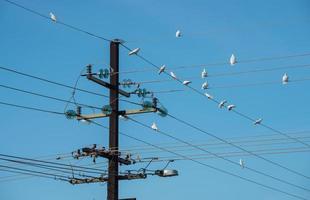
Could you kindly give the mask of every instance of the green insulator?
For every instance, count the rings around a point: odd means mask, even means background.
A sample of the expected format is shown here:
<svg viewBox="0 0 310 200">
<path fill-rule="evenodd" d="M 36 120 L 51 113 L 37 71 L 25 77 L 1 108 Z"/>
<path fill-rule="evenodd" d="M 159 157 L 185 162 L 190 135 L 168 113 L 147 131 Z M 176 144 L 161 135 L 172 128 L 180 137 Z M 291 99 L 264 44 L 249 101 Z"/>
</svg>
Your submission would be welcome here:
<svg viewBox="0 0 310 200">
<path fill-rule="evenodd" d="M 141 97 L 142 95 L 142 88 L 141 90 L 140 88 L 136 90 L 136 93 L 138 97 Z"/>
<path fill-rule="evenodd" d="M 158 108 L 158 113 L 157 111 L 158 115 L 160 115 L 162 117 L 166 117 L 168 115 L 168 111 L 165 107 L 161 106 L 162 107 Z"/>
<path fill-rule="evenodd" d="M 149 101 L 143 101 L 142 104 L 143 110 L 149 110 L 153 108 L 153 103 Z"/>
<path fill-rule="evenodd" d="M 112 107 L 109 105 L 105 105 L 105 107 L 104 105 L 102 109 L 101 109 L 103 114 L 110 115 L 112 112 Z"/>
<path fill-rule="evenodd" d="M 65 112 L 65 115 L 67 119 L 74 119 L 77 115 L 77 113 L 73 110 L 69 110 Z"/>
<path fill-rule="evenodd" d="M 133 80 L 129 79 L 127 81 L 127 87 L 130 88 L 132 83 L 132 81 Z"/>
<path fill-rule="evenodd" d="M 142 88 L 141 95 L 142 97 L 146 97 L 146 96 L 148 92 L 145 88 L 143 90 Z"/>
<path fill-rule="evenodd" d="M 99 73 L 98 75 L 100 79 L 104 79 L 103 78 L 107 79 L 109 77 L 110 73 L 108 69 L 101 69 L 100 68 Z"/>
</svg>

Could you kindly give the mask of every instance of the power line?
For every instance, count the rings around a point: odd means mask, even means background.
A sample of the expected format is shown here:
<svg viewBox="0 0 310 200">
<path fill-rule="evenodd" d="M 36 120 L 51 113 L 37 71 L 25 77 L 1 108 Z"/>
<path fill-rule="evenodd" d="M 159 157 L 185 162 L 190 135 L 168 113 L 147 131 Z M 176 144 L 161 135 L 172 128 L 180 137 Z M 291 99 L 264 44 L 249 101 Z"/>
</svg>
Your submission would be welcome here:
<svg viewBox="0 0 310 200">
<path fill-rule="evenodd" d="M 158 146 L 132 136 L 124 133 L 122 132 L 120 132 L 120 134 L 132 139 L 143 143 L 165 151 L 169 152 L 173 154 L 192 161 L 199 164 L 210 168 L 223 173 L 233 176 L 252 183 L 274 191 L 280 192 L 280 193 L 288 195 L 295 198 L 306 200 L 306 199 L 297 195 L 293 194 L 287 192 L 258 182 L 244 177 L 238 175 L 219 168 L 206 164 L 188 157 L 178 153 L 176 153 L 170 150 Z M 90 122 L 106 129 L 108 129 L 108 128 L 96 122 L 89 120 Z M 57 114 L 54 112 L 48 112 L 51 114 Z M 13 156 L 9 156 L 13 158 L 17 158 L 19 157 Z M 33 159 L 26 159 L 29 160 L 35 160 Z M 0 154 L 0 155 L 4 155 L 5 154 Z M 64 165 L 66 164 L 61 164 Z M 0 166 L 1 168 L 1 164 Z"/>
<path fill-rule="evenodd" d="M 9 104 L 5 103 L 5 105 L 8 105 L 16 107 L 29 109 L 43 112 L 47 112 L 53 114 L 59 114 L 63 115 L 63 113 L 62 113 L 51 111 L 44 110 L 31 107 L 22 106 L 13 104 Z M 3 156 L 4 154 L 0 154 L 1 157 L 1 155 Z M 1 105 L 3 102 L 0 102 Z M 35 159 L 31 159 L 29 160 L 33 160 Z M 134 119 L 129 118 L 132 120 Z M 17 158 L 19 157 L 14 157 Z M 48 163 L 50 162 L 45 162 Z M 42 160 L 41 162 L 43 162 Z"/>
<path fill-rule="evenodd" d="M 238 178 L 243 180 L 260 186 L 286 195 L 299 199 L 301 199 L 306 200 L 306 199 L 297 195 L 281 190 L 271 186 L 266 185 L 262 183 L 246 178 L 234 173 L 218 168 L 193 159 L 189 157 L 183 155 L 156 145 L 150 143 L 132 136 L 127 134 L 123 132 L 120 132 L 120 134 L 127 137 L 137 141 L 145 144 L 159 149 L 181 157 L 185 159 L 189 160 L 205 167 L 207 167 L 219 172 Z M 108 129 L 108 128 L 94 121 L 91 121 L 91 124 L 92 123 L 103 128 Z"/>
<path fill-rule="evenodd" d="M 12 69 L 11 69 L 7 67 L 0 66 L 0 69 L 17 74 L 27 77 L 39 80 L 40 81 L 46 82 L 52 84 L 63 87 L 71 89 L 75 89 L 82 92 L 98 96 L 105 97 L 107 98 L 109 96 L 94 92 L 79 88 L 75 88 L 72 86 L 61 83 L 54 81 L 50 80 L 40 77 L 25 73 Z"/>
<path fill-rule="evenodd" d="M 253 151 L 260 155 L 275 155 L 293 153 L 299 153 L 310 152 L 310 149 L 309 149 L 305 147 L 302 147 L 298 148 L 279 148 L 277 149 L 267 150 Z M 216 153 L 224 157 L 232 157 L 249 156 L 253 156 L 250 154 L 246 154 L 241 151 L 238 152 L 234 151 L 236 152 L 232 152 Z M 189 154 L 191 155 L 186 155 L 194 159 L 199 160 L 211 159 L 216 158 L 216 157 L 209 154 Z M 176 157 L 171 157 L 165 156 L 167 157 L 156 157 L 159 158 L 155 161 L 153 162 L 165 162 L 171 160 L 177 161 L 180 160 L 187 160 L 182 158 Z M 149 162 L 149 160 L 143 160 L 143 159 L 139 162 Z"/>
<path fill-rule="evenodd" d="M 270 139 L 259 139 L 265 137 L 267 138 L 276 136 L 277 138 L 271 138 L 270 140 L 288 140 L 288 138 L 284 138 L 280 137 L 278 139 L 279 134 L 264 134 L 262 133 L 258 135 L 242 136 L 238 136 L 226 138 L 225 139 L 232 142 L 237 143 L 247 142 L 249 143 L 256 142 L 267 141 Z M 147 145 L 137 145 L 133 146 L 129 146 L 122 149 L 120 150 L 122 151 L 137 150 L 146 150 L 153 149 L 155 148 L 151 148 Z M 161 143 L 155 144 L 162 146 L 170 148 L 171 147 L 172 148 L 177 147 L 175 148 L 182 147 L 188 147 L 188 145 L 181 145 L 180 146 L 178 142 L 164 142 L 166 143 Z M 290 132 L 286 133 L 293 136 L 302 134 L 306 134 L 308 136 L 295 136 L 301 139 L 305 139 L 309 137 L 308 135 L 310 132 L 310 130 L 303 130 L 305 131 Z M 203 141 L 199 141 L 199 144 L 196 144 L 202 146 L 206 145 L 214 146 L 212 145 L 218 146 L 216 145 L 226 144 L 221 142 L 215 142 L 218 140 L 214 139 L 213 140 L 212 142 L 204 143 L 200 143 Z M 195 141 L 190 141 L 193 142 L 198 143 Z M 246 140 L 243 139 L 248 139 Z M 294 142 L 296 141 L 291 141 Z M 170 146 L 167 145 L 172 145 Z"/>
<path fill-rule="evenodd" d="M 13 167 L 2 165 L 0 165 L 0 168 L 4 168 L 16 170 L 23 172 L 28 172 L 37 174 L 42 175 L 48 176 L 59 177 L 63 179 L 64 180 L 68 180 L 68 177 L 66 176 L 59 175 L 43 172 L 37 171 L 25 169 Z"/>
<path fill-rule="evenodd" d="M 265 82 L 249 83 L 241 84 L 219 85 L 221 86 L 210 86 L 209 85 L 208 90 L 221 89 L 228 89 L 237 88 L 252 87 L 266 85 L 279 85 L 280 81 L 267 81 Z M 185 92 L 189 90 L 181 89 L 169 89 L 167 90 L 162 90 L 154 91 L 151 93 L 158 94 L 163 94 L 172 93 Z M 310 81 L 310 78 L 303 78 L 299 79 L 296 79 L 290 80 L 290 83 L 296 83 L 301 82 Z"/>
<path fill-rule="evenodd" d="M 85 104 L 73 102 L 69 100 L 62 99 L 55 97 L 42 94 L 34 92 L 27 90 L 20 89 L 15 87 L 13 87 L 6 85 L 0 84 L 0 87 L 8 89 L 17 91 L 41 97 L 54 100 L 66 103 L 73 104 L 90 108 L 99 109 L 101 110 L 102 109 L 98 107 Z"/>
<path fill-rule="evenodd" d="M 112 40 L 106 38 L 82 29 L 78 27 L 65 23 L 61 21 L 57 20 L 56 24 L 59 24 L 64 26 L 72 30 L 80 32 L 95 38 L 109 42 Z M 39 12 L 32 9 L 26 7 L 22 5 L 12 1 L 8 0 L 3 0 L 6 2 L 10 4 L 20 8 L 26 11 L 36 15 L 42 18 L 47 20 L 52 21 L 50 17 L 43 14 Z"/>
<path fill-rule="evenodd" d="M 230 160 L 224 157 L 212 152 L 197 146 L 190 143 L 186 141 L 171 135 L 172 134 L 169 134 L 160 130 L 157 130 L 156 133 L 159 133 L 165 136 L 177 141 L 185 144 L 202 151 L 217 157 L 230 163 L 235 165 L 240 166 L 240 164 L 236 162 Z M 282 179 L 275 177 L 264 172 L 259 171 L 253 168 L 247 167 L 249 166 L 244 166 L 244 168 L 256 173 L 270 178 L 294 187 L 310 192 L 310 190 L 301 186 L 294 184 Z M 130 120 L 146 128 L 150 129 L 154 131 L 152 128 L 147 125 L 132 118 L 127 117 L 130 119 Z M 254 152 L 247 151 L 249 153 L 257 157 L 259 156 L 253 153 Z M 302 175 L 303 177 L 307 177 L 308 176 Z"/>
<path fill-rule="evenodd" d="M 256 154 L 240 146 L 226 140 L 217 136 L 214 134 L 206 131 L 188 122 L 170 114 L 168 114 L 168 116 L 179 122 L 196 130 L 200 132 L 216 139 L 227 144 L 232 146 L 236 148 L 252 155 L 269 163 L 273 165 L 277 166 L 290 172 L 303 177 L 307 179 L 310 179 L 310 177 L 307 176 L 301 173 L 291 169 L 287 167 L 273 161 Z"/>
<path fill-rule="evenodd" d="M 283 59 L 292 58 L 303 57 L 310 56 L 310 53 L 302 53 L 304 54 L 299 54 L 282 56 L 278 56 L 261 58 L 244 60 L 238 61 L 238 63 L 246 63 L 257 62 L 275 60 L 279 60 Z M 202 64 L 193 65 L 173 66 L 170 67 L 170 69 L 175 70 L 181 70 L 193 68 L 204 67 L 209 67 L 222 66 L 231 65 L 227 62 L 220 62 L 216 63 Z M 139 73 L 154 71 L 154 69 L 152 68 L 141 68 L 141 67 L 136 69 L 125 71 L 118 72 L 122 74 Z M 295 68 L 292 66 L 286 66 L 288 67 L 276 68 L 270 70 L 270 71 L 284 69 Z M 256 70 L 252 72 L 251 71 L 245 72 L 248 73 L 253 73 L 258 72 L 261 70 Z M 121 46 L 125 47 L 128 50 L 130 50 L 130 48 L 124 45 Z M 224 76 L 229 75 L 233 75 L 233 73 L 229 74 L 223 74 Z M 268 69 L 262 69 L 262 73 L 264 71 L 268 71 Z M 297 69 L 299 66 L 296 65 Z M 218 75 L 221 76 L 221 74 Z"/>
<path fill-rule="evenodd" d="M 101 174 L 104 172 L 98 172 L 87 170 L 81 169 L 77 169 L 81 166 L 76 166 L 70 165 L 70 167 L 56 166 L 54 165 L 56 164 L 50 165 L 52 164 L 40 164 L 32 162 L 26 161 L 15 160 L 13 159 L 0 158 L 0 160 L 16 163 L 22 164 L 25 165 L 34 166 L 40 168 L 49 169 L 55 171 L 59 171 L 59 172 L 72 174 L 72 171 L 84 172 L 87 173 L 97 174 Z M 66 170 L 68 171 L 63 171 Z"/>
<path fill-rule="evenodd" d="M 59 86 L 75 90 L 86 93 L 102 97 L 109 98 L 107 97 L 109 96 L 105 95 L 91 91 L 90 91 L 76 87 L 71 86 L 66 84 L 54 81 L 44 78 L 37 76 L 36 76 L 22 72 L 12 69 L 11 69 L 7 67 L 0 66 L 0 69 L 6 71 L 17 74 L 27 77 L 31 78 L 48 83 Z M 135 105 L 143 105 L 141 104 L 124 99 L 118 99 L 121 101 Z"/>
<path fill-rule="evenodd" d="M 281 67 L 270 68 L 260 69 L 255 69 L 243 71 L 236 72 L 222 73 L 208 74 L 206 78 L 213 78 L 218 77 L 231 76 L 244 75 L 254 73 L 258 73 L 276 71 L 286 69 L 290 69 L 305 68 L 310 67 L 310 64 L 303 64 L 301 65 L 292 65 Z M 169 79 L 155 79 L 157 80 L 154 80 L 140 81 L 135 84 L 142 84 L 159 83 L 168 82 L 172 82 L 175 80 Z M 198 75 L 196 76 L 189 77 L 183 78 L 186 80 L 204 80 L 204 79 L 198 76 Z"/>
<path fill-rule="evenodd" d="M 210 100 L 218 105 L 220 104 L 220 101 L 216 100 L 217 99 L 207 97 L 206 95 L 195 88 L 190 86 L 191 85 L 184 85 L 182 81 L 179 79 L 174 77 L 166 71 L 162 72 L 173 79 L 181 84 L 186 87 L 190 89 L 196 93 Z M 274 132 L 278 133 L 287 137 L 293 140 L 298 141 L 302 144 L 308 147 L 310 147 L 310 145 L 299 140 L 291 137 L 288 135 L 269 126 L 265 125 L 262 123 L 261 123 L 257 125 L 260 125 Z M 160 67 L 159 67 L 152 62 L 146 58 L 137 53 L 135 55 L 142 60 L 157 69 L 160 70 Z M 232 112 L 254 123 L 256 120 L 244 114 L 233 109 Z M 275 59 L 270 57 L 271 58 L 260 59 L 256 59 L 248 60 L 248 62 L 252 62 L 262 60 L 270 60 Z M 296 55 L 292 55 L 290 56 L 286 56 L 276 57 L 276 59 L 280 58 L 281 59 L 287 57 L 296 57 Z M 125 45 L 121 43 L 122 46 L 129 51 L 131 51 L 131 49 Z M 228 107 L 224 105 L 223 107 L 227 108 Z M 308 54 L 304 54 L 302 55 L 306 55 Z"/>
<path fill-rule="evenodd" d="M 242 144 L 239 146 L 248 147 L 252 147 L 265 146 L 289 144 L 295 143 L 297 142 L 289 141 L 287 142 L 282 142 L 266 143 L 261 143 L 255 144 L 257 143 L 252 144 L 248 144 L 245 142 L 232 142 L 235 144 Z M 153 153 L 157 153 L 160 151 L 157 151 L 152 148 L 140 148 L 136 149 L 132 149 L 124 150 L 119 150 L 122 152 L 129 152 L 133 154 L 136 154 L 142 151 L 144 152 L 142 153 L 149 153 L 147 154 Z M 220 143 L 218 144 L 195 144 L 195 146 L 205 147 L 209 149 L 229 148 L 230 146 L 227 145 L 223 147 L 224 143 Z M 173 149 L 175 149 L 175 151 L 190 151 L 195 149 L 189 147 L 186 145 L 180 145 L 178 146 L 166 146 L 166 148 Z M 305 148 L 310 150 L 310 148 L 307 147 Z M 307 142 L 309 141 L 310 142 L 308 139 Z M 269 140 L 272 141 L 274 140 Z M 254 141 L 249 141 L 252 142 Z"/>
<path fill-rule="evenodd" d="M 44 175 L 36 174 L 36 172 L 28 173 L 30 172 L 17 171 L 5 169 L 1 169 L 0 167 L 0 171 L 3 171 L 13 173 L 21 174 L 30 176 L 34 176 L 43 178 L 47 178 L 56 180 L 67 181 L 65 182 L 69 181 L 69 179 L 65 179 L 57 177 L 57 175 L 55 174 L 51 174 L 50 176 Z M 4 182 L 6 181 L 0 180 L 0 182 Z"/>
<path fill-rule="evenodd" d="M 12 175 L 14 176 L 0 177 L 0 182 L 5 182 L 15 180 L 19 180 L 33 177 L 31 175 L 25 176 L 27 177 L 20 175 Z M 96 166 L 103 165 L 101 164 L 106 164 L 106 162 L 98 162 L 100 163 L 96 163 Z M 53 170 L 47 170 L 43 172 L 49 172 Z M 83 166 L 90 166 L 89 164 L 87 165 L 80 165 Z M 97 167 L 92 167 L 95 168 L 99 168 Z"/>
<path fill-rule="evenodd" d="M 47 113 L 60 115 L 64 115 L 64 113 L 60 112 L 54 111 L 43 109 L 32 107 L 25 106 L 14 104 L 9 103 L 0 101 L 0 104 L 13 107 L 26 109 L 29 110 L 37 111 Z"/>
<path fill-rule="evenodd" d="M 81 169 L 84 170 L 91 170 L 97 172 L 104 173 L 107 171 L 92 168 L 79 166 L 72 165 L 60 163 L 47 161 L 40 160 L 28 158 L 17 156 L 10 155 L 4 154 L 0 154 L 1 157 L 6 157 L 16 159 L 24 160 L 40 163 L 50 164 L 60 166 L 69 167 L 69 168 L 73 167 L 79 170 Z"/>
</svg>

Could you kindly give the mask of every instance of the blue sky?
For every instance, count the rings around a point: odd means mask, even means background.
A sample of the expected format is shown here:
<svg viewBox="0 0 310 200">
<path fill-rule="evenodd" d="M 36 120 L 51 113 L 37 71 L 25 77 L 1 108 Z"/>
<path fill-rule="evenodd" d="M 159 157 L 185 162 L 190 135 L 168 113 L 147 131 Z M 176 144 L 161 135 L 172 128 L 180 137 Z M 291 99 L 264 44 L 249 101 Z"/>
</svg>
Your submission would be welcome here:
<svg viewBox="0 0 310 200">
<path fill-rule="evenodd" d="M 46 15 L 52 12 L 62 21 L 107 38 L 120 38 L 126 40 L 126 45 L 132 48 L 140 47 L 142 55 L 153 61 L 158 66 L 165 64 L 172 67 L 223 62 L 228 62 L 230 56 L 233 52 L 239 60 L 309 53 L 310 15 L 310 2 L 306 0 L 295 0 L 248 1 L 242 0 L 222 1 L 144 1 L 140 0 L 104 1 L 26 1 L 16 0 L 16 2 Z M 4 2 L 0 1 L 1 46 L 0 51 L 0 65 L 60 82 L 73 85 L 82 68 L 89 63 L 94 63 L 94 70 L 106 68 L 109 61 L 109 43 L 69 29 L 56 23 L 51 22 Z M 282 75 L 287 72 L 292 80 L 310 77 L 309 67 L 271 72 L 222 77 L 209 77 L 210 86 L 218 86 L 276 81 L 280 84 L 262 85 L 253 87 L 210 89 L 210 93 L 219 99 L 226 99 L 236 105 L 238 110 L 254 118 L 262 117 L 266 124 L 285 133 L 310 130 L 309 88 L 310 82 L 289 83 L 285 86 L 281 84 Z M 93 143 L 107 145 L 107 130 L 92 125 L 88 126 L 62 117 L 4 106 L 0 106 L 1 120 L 0 152 L 27 157 L 37 157 L 69 152 Z M 289 199 L 293 198 L 226 175 L 188 161 L 178 161 L 169 166 L 179 170 L 180 176 L 167 179 L 151 177 L 145 180 L 120 182 L 120 197 L 137 197 L 137 199 L 251 199 L 256 200 Z M 185 92 L 158 94 L 158 98 L 168 109 L 170 113 L 224 138 L 253 136 L 274 133 L 227 111 L 218 109 L 216 105 L 189 90 Z M 29 199 L 64 199 L 89 200 L 106 198 L 106 185 L 94 184 L 73 186 L 64 182 L 38 178 L 30 178 L 13 181 L 0 182 L 0 198 L 8 200 Z M 162 118 L 154 114 L 146 114 L 134 118 L 149 125 L 155 120 L 161 130 L 188 141 L 208 143 L 213 139 L 179 123 L 168 117 Z M 70 98 L 71 90 L 2 71 L 0 83 L 65 99 Z M 306 57 L 239 64 L 232 67 L 228 65 L 212 67 L 206 67 L 209 74 L 228 73 L 293 65 L 310 64 L 310 57 Z M 310 199 L 310 193 L 277 182 L 239 168 L 219 159 L 209 159 L 202 162 Z M 65 104 L 1 88 L 0 101 L 49 109 L 62 112 Z M 247 165 L 299 185 L 310 188 L 309 180 L 290 173 L 254 157 L 244 158 Z M 265 155 L 269 159 L 310 176 L 310 161 L 309 152 L 300 153 Z M 120 121 L 121 131 L 154 144 L 175 143 L 173 140 L 152 132 L 129 121 Z M 120 56 L 120 71 L 152 67 L 135 57 L 129 57 L 127 51 L 121 47 Z M 155 70 L 145 73 L 121 74 L 120 79 L 130 78 L 135 81 L 142 81 L 168 78 L 163 76 L 158 76 Z M 109 103 L 107 99 L 78 92 L 76 95 L 77 101 L 100 107 Z M 157 84 L 150 84 L 143 86 L 153 91 L 176 89 L 185 89 L 176 82 L 164 82 Z M 81 78 L 77 86 L 107 95 L 105 89 Z M 202 67 L 194 67 L 189 69 L 176 71 L 179 77 L 199 77 Z M 144 145 L 120 136 L 120 145 L 126 147 L 139 146 Z M 199 89 L 203 80 L 195 80 L 191 86 Z M 184 37 L 176 39 L 174 32 L 180 28 Z M 157 163 L 151 166 L 155 169 L 163 167 L 166 163 Z M 121 103 L 122 108 L 136 108 L 137 106 Z M 100 123 L 108 125 L 107 119 L 101 119 Z M 0 177 L 11 175 L 0 171 Z M 240 157 L 233 157 L 232 160 L 238 162 Z M 167 156 L 169 153 L 161 153 L 157 156 Z M 132 101 L 141 102 L 137 97 Z M 131 168 L 140 168 L 140 164 Z M 293 147 L 303 147 L 297 144 Z"/>
</svg>

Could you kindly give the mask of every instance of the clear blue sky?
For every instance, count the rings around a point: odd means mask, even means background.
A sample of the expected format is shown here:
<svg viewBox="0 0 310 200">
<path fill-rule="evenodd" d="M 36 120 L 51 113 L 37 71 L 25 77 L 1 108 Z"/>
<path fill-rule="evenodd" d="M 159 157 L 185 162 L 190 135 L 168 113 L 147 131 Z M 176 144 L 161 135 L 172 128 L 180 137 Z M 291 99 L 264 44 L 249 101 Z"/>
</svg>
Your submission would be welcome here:
<svg viewBox="0 0 310 200">
<path fill-rule="evenodd" d="M 310 53 L 310 2 L 306 0 L 279 0 L 263 1 L 229 0 L 211 1 L 207 0 L 195 1 L 160 0 L 152 1 L 133 0 L 111 1 L 41 1 L 37 0 L 27 1 L 15 0 L 19 3 L 46 15 L 52 12 L 62 21 L 108 38 L 120 38 L 126 40 L 129 47 L 141 47 L 141 53 L 158 65 L 177 66 L 223 62 L 227 62 L 233 52 L 239 60 L 306 53 Z M 108 43 L 51 22 L 0 0 L 0 45 L 0 66 L 8 66 L 14 69 L 68 84 L 73 85 L 82 68 L 89 63 L 94 63 L 95 70 L 106 66 L 109 61 Z M 239 111 L 255 118 L 263 117 L 265 123 L 284 132 L 304 131 L 310 129 L 309 88 L 310 82 L 299 82 L 282 86 L 281 81 L 282 76 L 286 71 L 292 79 L 310 78 L 310 68 L 295 69 L 207 79 L 212 86 L 253 83 L 279 80 L 278 84 L 239 88 L 210 90 L 211 94 L 220 99 L 226 99 L 236 105 Z M 75 121 L 69 121 L 62 117 L 4 106 L 0 106 L 1 120 L 1 129 L 0 152 L 28 157 L 37 157 L 60 153 L 67 153 L 84 146 L 95 143 L 107 146 L 107 130 L 92 125 L 86 126 Z M 167 179 L 152 176 L 145 180 L 120 182 L 120 197 L 134 197 L 151 200 L 160 199 L 236 199 L 269 200 L 278 199 L 287 200 L 293 198 L 226 175 L 188 161 L 178 161 L 170 166 L 179 170 L 180 176 Z M 169 112 L 223 138 L 252 136 L 273 133 L 225 110 L 218 109 L 216 105 L 190 91 L 159 95 L 158 99 L 168 108 Z M 95 200 L 106 199 L 106 185 L 93 184 L 73 186 L 64 182 L 38 178 L 20 180 L 0 183 L 0 199 L 11 200 L 56 199 Z M 71 90 L 1 71 L 0 83 L 57 97 L 67 99 L 71 95 Z M 188 141 L 207 143 L 212 139 L 169 118 L 162 118 L 154 114 L 148 114 L 134 118 L 150 125 L 155 120 L 160 129 Z M 263 68 L 270 68 L 291 65 L 310 64 L 310 56 L 297 58 L 255 63 L 220 66 L 207 68 L 209 73 L 228 73 Z M 1 101 L 55 110 L 62 112 L 65 104 L 32 96 L 1 88 Z M 218 159 L 210 159 L 203 162 L 310 199 L 310 193 L 277 182 L 244 170 Z M 310 188 L 309 180 L 292 174 L 253 157 L 244 158 L 247 165 L 299 185 Z M 269 159 L 310 176 L 310 157 L 308 152 L 265 156 Z M 175 142 L 129 121 L 120 121 L 120 129 L 126 133 L 155 144 Z M 120 59 L 120 71 L 152 67 L 135 57 L 129 57 L 127 50 L 121 49 Z M 77 101 L 101 107 L 107 103 L 107 99 L 81 93 L 77 93 Z M 154 72 L 121 75 L 121 79 L 129 78 L 135 81 L 144 81 L 168 77 L 160 77 Z M 144 85 L 150 90 L 183 89 L 177 82 Z M 79 87 L 106 94 L 106 90 L 82 78 L 79 83 Z M 176 72 L 181 77 L 200 76 L 201 66 Z M 120 136 L 120 145 L 128 147 L 142 144 Z M 179 39 L 174 38 L 176 29 L 181 29 L 184 36 Z M 193 87 L 199 88 L 203 80 L 195 80 Z M 121 108 L 132 108 L 137 106 L 122 103 Z M 163 167 L 166 163 L 152 165 L 154 169 Z M 107 125 L 107 119 L 102 119 L 100 123 Z M 0 172 L 0 178 L 9 174 Z M 233 157 L 237 163 L 241 157 Z M 140 101 L 136 97 L 132 101 Z M 170 154 L 162 153 L 158 156 Z"/>
</svg>

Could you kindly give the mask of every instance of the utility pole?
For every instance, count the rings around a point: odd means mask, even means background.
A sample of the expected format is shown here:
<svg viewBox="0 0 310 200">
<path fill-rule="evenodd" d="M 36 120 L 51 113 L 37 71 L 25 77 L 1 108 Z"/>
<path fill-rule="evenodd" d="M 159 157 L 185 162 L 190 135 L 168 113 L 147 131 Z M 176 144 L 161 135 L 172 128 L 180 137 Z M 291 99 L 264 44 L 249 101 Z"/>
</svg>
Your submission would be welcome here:
<svg viewBox="0 0 310 200">
<path fill-rule="evenodd" d="M 153 157 L 147 166 L 138 170 L 128 170 L 124 173 L 119 173 L 119 165 L 131 165 L 141 161 L 141 158 L 133 159 L 129 153 L 124 157 L 119 150 L 119 116 L 122 115 L 124 117 L 131 115 L 150 113 L 157 113 L 164 118 L 167 114 L 167 110 L 163 107 L 158 108 L 158 99 L 152 96 L 152 102 L 148 101 L 143 101 L 141 109 L 119 110 L 119 95 L 129 98 L 131 94 L 135 94 L 139 97 L 145 97 L 149 92 L 145 89 L 138 88 L 133 92 L 126 92 L 125 90 L 119 89 L 120 82 L 119 81 L 119 46 L 122 41 L 118 39 L 116 39 L 110 42 L 110 69 L 101 70 L 97 73 L 92 73 L 92 65 L 87 66 L 86 74 L 82 75 L 87 77 L 87 79 L 108 89 L 109 89 L 109 105 L 106 105 L 101 109 L 102 113 L 88 114 L 89 115 L 82 114 L 82 110 L 80 106 L 77 106 L 76 111 L 72 110 L 68 110 L 66 113 L 67 118 L 70 119 L 76 118 L 77 120 L 92 121 L 93 119 L 109 117 L 109 149 L 99 148 L 98 149 L 95 143 L 91 148 L 87 147 L 79 149 L 75 152 L 72 152 L 72 156 L 76 159 L 89 156 L 93 158 L 93 162 L 96 162 L 96 158 L 100 157 L 108 159 L 108 174 L 104 173 L 99 177 L 89 177 L 85 176 L 76 177 L 72 177 L 69 182 L 74 185 L 79 184 L 90 183 L 107 182 L 107 200 L 119 200 L 119 181 L 128 180 L 145 179 L 149 175 L 156 175 L 162 177 L 178 176 L 178 172 L 175 170 L 167 170 L 166 168 L 170 162 L 170 160 L 165 168 L 160 170 L 148 170 L 147 168 L 153 160 Z M 110 78 L 110 83 L 103 80 L 100 80 L 104 78 Z M 122 85 L 128 85 L 133 84 L 130 82 L 126 82 Z"/>
<path fill-rule="evenodd" d="M 110 78 L 110 84 L 113 89 L 110 89 L 110 104 L 112 111 L 109 117 L 109 146 L 110 150 L 114 150 L 112 155 L 109 159 L 108 175 L 108 179 L 107 188 L 108 186 L 107 199 L 110 200 L 118 200 L 118 186 L 119 188 L 118 181 L 119 166 L 118 157 L 119 157 L 117 153 L 119 144 L 119 116 L 118 118 L 119 112 L 119 72 L 119 40 L 113 40 L 110 44 L 110 65 L 111 69 Z"/>
</svg>

